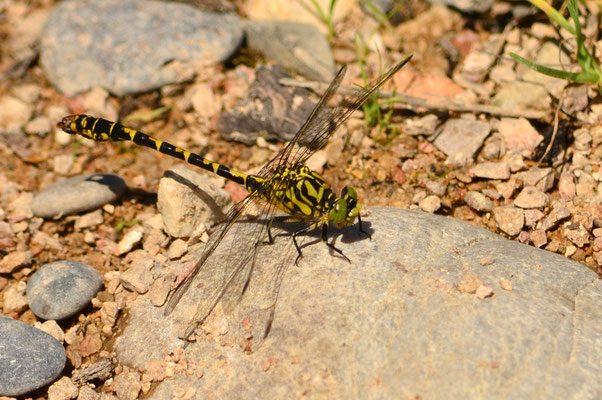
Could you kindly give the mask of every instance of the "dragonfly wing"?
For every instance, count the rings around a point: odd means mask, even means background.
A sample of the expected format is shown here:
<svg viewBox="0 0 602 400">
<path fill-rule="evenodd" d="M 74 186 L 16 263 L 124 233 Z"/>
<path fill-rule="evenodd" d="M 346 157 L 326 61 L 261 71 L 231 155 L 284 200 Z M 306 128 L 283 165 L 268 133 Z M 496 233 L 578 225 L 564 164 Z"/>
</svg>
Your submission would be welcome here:
<svg viewBox="0 0 602 400">
<path fill-rule="evenodd" d="M 300 145 L 295 147 L 288 159 L 295 163 L 303 163 L 316 151 L 324 146 L 335 130 L 347 120 L 352 113 L 364 104 L 366 100 L 405 65 L 412 57 L 408 56 L 393 67 L 370 83 L 364 88 L 358 88 L 355 93 L 348 96 L 337 106 L 329 112 L 322 111 L 306 126 L 307 132 L 302 135 L 306 137 L 298 142 Z"/>
<path fill-rule="evenodd" d="M 251 261 L 253 265 L 252 276 L 248 283 L 248 287 L 237 309 L 237 316 L 240 321 L 248 321 L 241 327 L 245 333 L 251 333 L 254 342 L 257 346 L 265 339 L 271 328 L 280 289 L 286 270 L 292 263 L 297 254 L 290 236 L 290 232 L 273 228 L 274 238 L 274 243 L 260 245 L 257 249 L 257 262 Z M 229 295 L 225 294 L 224 299 Z"/>
<path fill-rule="evenodd" d="M 244 212 L 254 201 L 252 196 L 247 196 L 245 199 L 231 207 L 226 216 L 226 223 L 217 234 L 212 235 L 209 241 L 205 246 L 199 258 L 190 272 L 184 279 L 171 295 L 164 309 L 164 315 L 168 315 L 172 313 L 183 297 L 189 290 L 193 282 L 197 281 L 197 276 L 210 264 L 208 261 L 231 228 L 240 218 Z M 215 306 L 223 293 L 223 285 L 227 284 L 226 279 L 222 279 L 222 283 L 218 281 L 219 272 L 216 266 L 206 273 L 208 274 L 203 274 L 203 278 L 215 277 L 208 280 L 204 279 L 199 283 L 204 283 L 203 287 L 205 292 L 200 300 L 195 317 L 195 325 L 202 322 Z M 210 280 L 212 284 L 208 284 Z"/>
<path fill-rule="evenodd" d="M 331 83 L 326 91 L 312 111 L 311 114 L 292 140 L 271 160 L 262 168 L 258 175 L 264 177 L 270 175 L 277 165 L 288 165 L 294 148 L 299 144 L 307 143 L 311 141 L 316 131 L 315 127 L 320 125 L 319 121 L 323 121 L 329 118 L 331 111 L 327 104 L 336 93 L 348 68 L 344 65 L 339 71 Z M 318 150 L 317 147 L 314 151 Z"/>
</svg>

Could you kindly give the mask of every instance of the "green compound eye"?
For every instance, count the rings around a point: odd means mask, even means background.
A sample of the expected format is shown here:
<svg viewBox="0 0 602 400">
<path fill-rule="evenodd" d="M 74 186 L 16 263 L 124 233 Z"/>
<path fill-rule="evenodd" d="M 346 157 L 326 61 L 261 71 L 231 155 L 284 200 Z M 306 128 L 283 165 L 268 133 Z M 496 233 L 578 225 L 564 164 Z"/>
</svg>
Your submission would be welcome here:
<svg viewBox="0 0 602 400">
<path fill-rule="evenodd" d="M 345 187 L 341 192 L 341 196 L 335 203 L 335 205 L 331 211 L 329 217 L 336 227 L 340 228 L 352 225 L 359 214 L 361 207 L 357 200 L 357 193 L 355 189 L 351 187 Z"/>
</svg>

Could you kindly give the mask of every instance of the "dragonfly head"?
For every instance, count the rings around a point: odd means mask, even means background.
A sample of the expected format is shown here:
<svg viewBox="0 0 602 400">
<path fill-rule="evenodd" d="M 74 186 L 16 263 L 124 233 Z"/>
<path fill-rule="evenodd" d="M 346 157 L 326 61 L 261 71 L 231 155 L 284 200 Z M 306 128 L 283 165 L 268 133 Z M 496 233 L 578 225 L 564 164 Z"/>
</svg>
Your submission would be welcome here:
<svg viewBox="0 0 602 400">
<path fill-rule="evenodd" d="M 329 218 L 334 224 L 338 228 L 346 227 L 352 225 L 359 214 L 361 206 L 357 199 L 357 192 L 352 187 L 343 187 L 340 198 L 336 200 L 334 206 L 330 211 Z"/>
</svg>

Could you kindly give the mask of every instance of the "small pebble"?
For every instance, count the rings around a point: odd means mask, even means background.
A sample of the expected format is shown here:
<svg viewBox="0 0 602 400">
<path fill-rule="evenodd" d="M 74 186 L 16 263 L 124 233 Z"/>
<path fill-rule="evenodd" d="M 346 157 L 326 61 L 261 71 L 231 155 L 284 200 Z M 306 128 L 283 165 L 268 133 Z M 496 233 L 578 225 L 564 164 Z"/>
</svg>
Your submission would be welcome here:
<svg viewBox="0 0 602 400">
<path fill-rule="evenodd" d="M 566 257 L 570 257 L 576 253 L 577 249 L 577 247 L 573 245 L 568 245 L 570 246 L 567 246 L 564 254 Z"/>
<path fill-rule="evenodd" d="M 111 327 L 115 325 L 119 311 L 119 308 L 116 302 L 112 301 L 103 302 L 100 312 L 101 321 L 103 325 L 107 325 Z"/>
<path fill-rule="evenodd" d="M 537 222 L 542 219 L 545 215 L 543 212 L 537 209 L 526 209 L 525 211 L 524 209 L 525 222 L 525 226 L 530 227 L 534 227 Z"/>
<path fill-rule="evenodd" d="M 102 213 L 99 209 L 94 211 L 78 217 L 74 225 L 74 228 L 79 231 L 85 228 L 89 228 L 103 224 L 104 220 Z"/>
<path fill-rule="evenodd" d="M 517 173 L 516 177 L 522 181 L 524 186 L 534 186 L 542 192 L 546 192 L 550 190 L 554 185 L 554 171 L 550 168 L 530 168 L 529 170 Z"/>
<path fill-rule="evenodd" d="M 504 158 L 504 162 L 505 160 L 508 164 L 512 173 L 524 170 L 528 168 L 524 160 L 523 156 L 519 153 L 515 151 L 510 151 Z"/>
<path fill-rule="evenodd" d="M 495 261 L 494 257 L 491 255 L 489 255 L 479 260 L 480 265 L 485 266 L 487 266 L 493 264 Z"/>
<path fill-rule="evenodd" d="M 537 229 L 539 230 L 533 230 L 530 234 L 530 239 L 534 246 L 540 248 L 547 244 L 547 236 L 545 231 L 543 230 Z"/>
<path fill-rule="evenodd" d="M 581 223 L 573 223 L 565 227 L 564 232 L 565 237 L 568 239 L 578 247 L 580 248 L 589 243 L 589 234 L 588 232 Z"/>
<path fill-rule="evenodd" d="M 566 201 L 572 200 L 576 196 L 576 191 L 575 176 L 571 173 L 567 172 L 563 172 L 560 176 L 558 186 L 559 193 L 562 199 Z"/>
<path fill-rule="evenodd" d="M 502 118 L 498 125 L 499 132 L 503 135 L 506 147 L 511 150 L 516 150 L 526 157 L 530 157 L 537 146 L 543 139 L 543 136 L 536 131 L 527 119 L 523 118 Z"/>
<path fill-rule="evenodd" d="M 8 253 L 8 249 L 13 249 L 15 245 L 15 233 L 11 225 L 6 222 L 0 221 L 0 249 Z M 2 266 L 4 262 L 0 261 L 0 273 L 8 273 L 6 272 L 2 272 Z M 2 217 L 0 214 L 0 220 Z"/>
<path fill-rule="evenodd" d="M 58 218 L 66 215 L 70 215 L 92 210 L 100 207 L 107 203 L 117 200 L 124 192 L 126 187 L 124 181 L 119 176 L 111 174 L 89 174 L 69 178 L 60 181 L 48 187 L 37 194 L 34 198 L 31 207 L 35 215 L 45 218 Z"/>
<path fill-rule="evenodd" d="M 4 314 L 17 313 L 21 313 L 27 308 L 28 304 L 27 298 L 24 294 L 25 290 L 19 283 L 5 290 L 3 298 L 2 309 Z"/>
<path fill-rule="evenodd" d="M 166 247 L 169 242 L 169 238 L 161 231 L 156 229 L 152 229 L 149 233 L 145 234 L 145 238 L 141 247 L 150 254 L 153 255 L 157 255 L 160 251 Z"/>
<path fill-rule="evenodd" d="M 85 335 L 79 346 L 79 354 L 84 357 L 87 357 L 98 352 L 102 346 L 102 340 L 99 328 L 95 325 L 89 324 L 86 329 Z"/>
<path fill-rule="evenodd" d="M 32 254 L 28 251 L 16 251 L 6 255 L 0 262 L 0 273 L 6 274 L 11 273 L 16 270 L 25 266 L 31 264 L 32 258 Z"/>
<path fill-rule="evenodd" d="M 52 125 L 49 118 L 44 116 L 40 116 L 35 118 L 28 122 L 24 129 L 27 134 L 32 135 L 44 136 L 52 130 Z"/>
<path fill-rule="evenodd" d="M 559 222 L 571 216 L 571 213 L 564 200 L 557 200 L 552 203 L 552 209 L 544 219 L 541 224 L 541 230 L 547 231 L 557 226 Z"/>
<path fill-rule="evenodd" d="M 150 291 L 150 297 L 151 303 L 155 306 L 159 307 L 163 305 L 166 301 L 168 296 L 172 289 L 172 284 L 176 279 L 175 275 L 167 275 L 159 278 L 153 282 Z"/>
<path fill-rule="evenodd" d="M 493 289 L 485 285 L 480 285 L 477 289 L 475 293 L 475 296 L 480 299 L 484 299 L 493 295 Z"/>
<path fill-rule="evenodd" d="M 153 264 L 153 260 L 151 259 L 139 258 L 134 261 L 129 269 L 120 275 L 120 280 L 124 287 L 129 290 L 134 291 L 140 294 L 143 294 L 147 292 L 153 280 L 152 274 L 150 270 Z"/>
<path fill-rule="evenodd" d="M 412 203 L 417 204 L 421 201 L 427 197 L 427 192 L 419 189 L 419 190 L 415 191 L 417 192 L 413 195 L 412 199 Z"/>
<path fill-rule="evenodd" d="M 509 199 L 513 196 L 517 189 L 519 189 L 521 185 L 517 182 L 513 180 L 511 180 L 507 182 L 502 182 L 495 184 L 496 191 L 505 199 Z"/>
<path fill-rule="evenodd" d="M 15 97 L 9 95 L 0 96 L 0 131 L 10 132 L 13 131 L 20 131 L 23 126 L 28 122 L 33 111 L 33 105 L 23 101 Z"/>
<path fill-rule="evenodd" d="M 63 344 L 65 335 L 61 328 L 55 320 L 49 320 L 42 323 L 36 322 L 35 327 L 47 333 L 53 337 L 62 344 Z"/>
<path fill-rule="evenodd" d="M 73 383 L 69 377 L 64 376 L 48 388 L 48 400 L 68 400 L 75 399 L 78 395 L 79 392 L 77 386 Z"/>
<path fill-rule="evenodd" d="M 435 195 L 441 197 L 445 195 L 447 187 L 443 182 L 438 181 L 434 181 L 428 180 L 425 185 L 428 191 L 429 191 Z"/>
<path fill-rule="evenodd" d="M 489 124 L 481 121 L 473 121 L 466 119 L 449 119 L 443 126 L 440 133 L 434 141 L 434 145 L 440 150 L 450 157 L 447 161 L 454 165 L 463 166 L 470 160 L 472 160 L 474 156 L 479 149 L 490 132 L 491 128 Z"/>
<path fill-rule="evenodd" d="M 114 386 L 117 396 L 121 400 L 133 400 L 137 399 L 141 389 L 140 376 L 137 372 L 125 372 L 116 376 L 114 382 Z"/>
<path fill-rule="evenodd" d="M 524 216 L 523 211 L 519 208 L 512 206 L 504 206 L 500 207 L 496 207 L 494 210 L 494 215 L 497 225 L 502 231 L 510 236 L 515 236 L 519 234 L 524 224 Z"/>
<path fill-rule="evenodd" d="M 539 190 L 533 186 L 526 186 L 519 194 L 514 201 L 514 205 L 521 208 L 543 208 L 547 203 L 547 195 Z"/>
<path fill-rule="evenodd" d="M 502 196 L 497 190 L 490 188 L 485 188 L 481 190 L 481 194 L 482 193 L 491 199 L 495 200 L 499 200 Z"/>
<path fill-rule="evenodd" d="M 32 276 L 27 285 L 27 294 L 31 310 L 37 316 L 44 319 L 60 320 L 72 316 L 87 306 L 102 286 L 102 279 L 99 273 L 93 268 L 85 264 L 74 261 L 59 261 L 44 265 Z"/>
<path fill-rule="evenodd" d="M 514 290 L 513 289 L 512 283 L 508 280 L 504 278 L 500 278 L 500 287 L 505 290 L 510 291 Z"/>
<path fill-rule="evenodd" d="M 53 171 L 58 174 L 63 176 L 68 174 L 74 164 L 74 159 L 73 155 L 69 154 L 58 155 L 58 156 L 54 157 L 53 162 Z"/>
<path fill-rule="evenodd" d="M 123 237 L 118 243 L 115 252 L 116 255 L 121 255 L 127 253 L 133 249 L 135 245 L 141 242 L 144 232 L 144 228 L 140 225 L 136 225 L 130 229 L 125 233 Z"/>
<path fill-rule="evenodd" d="M 578 182 L 576 185 L 576 196 L 584 198 L 592 198 L 595 194 L 595 189 L 596 183 L 594 179 L 590 174 L 580 171 L 581 172 L 579 176 Z"/>
<path fill-rule="evenodd" d="M 510 178 L 510 170 L 509 166 L 507 162 L 487 162 L 475 165 L 471 170 L 471 173 L 475 176 L 480 178 L 491 179 L 496 179 L 505 180 Z"/>
<path fill-rule="evenodd" d="M 493 139 L 487 141 L 483 147 L 482 152 L 483 157 L 487 160 L 492 160 L 500 158 L 502 156 L 503 150 L 501 142 L 499 139 Z"/>
<path fill-rule="evenodd" d="M 467 205 L 476 211 L 492 211 L 494 207 L 493 202 L 480 192 L 476 191 L 468 191 L 464 198 Z"/>
<path fill-rule="evenodd" d="M 187 242 L 181 239 L 176 239 L 170 246 L 167 252 L 167 257 L 171 260 L 176 259 L 180 257 L 185 253 L 188 248 L 188 246 Z"/>
<path fill-rule="evenodd" d="M 434 195 L 430 195 L 425 198 L 419 202 L 419 206 L 422 210 L 426 212 L 433 213 L 440 209 L 441 205 L 441 201 L 438 197 Z"/>
<path fill-rule="evenodd" d="M 27 324 L 4 316 L 0 316 L 0 346 L 2 350 L 0 358 L 0 396 L 20 396 L 42 387 L 53 381 L 62 371 L 66 362 L 66 355 L 62 344 L 48 334 Z"/>
<path fill-rule="evenodd" d="M 79 388 L 79 391 L 77 399 L 80 400 L 99 400 L 101 399 L 101 395 L 95 391 L 92 387 L 85 385 L 83 385 L 83 386 Z M 110 400 L 110 396 L 105 396 L 107 397 L 102 397 L 106 400 Z"/>
<path fill-rule="evenodd" d="M 518 241 L 521 243 L 525 243 L 525 244 L 529 242 L 531 238 L 530 237 L 530 233 L 527 231 L 522 230 L 519 234 L 518 237 Z"/>
</svg>

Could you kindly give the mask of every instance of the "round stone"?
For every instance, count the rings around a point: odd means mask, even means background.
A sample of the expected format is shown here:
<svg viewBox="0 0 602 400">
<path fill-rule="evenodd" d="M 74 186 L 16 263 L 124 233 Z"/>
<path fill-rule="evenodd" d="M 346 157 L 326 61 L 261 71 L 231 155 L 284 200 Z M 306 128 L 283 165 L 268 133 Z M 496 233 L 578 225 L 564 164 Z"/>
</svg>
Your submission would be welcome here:
<svg viewBox="0 0 602 400">
<path fill-rule="evenodd" d="M 46 385 L 54 380 L 64 368 L 66 361 L 65 351 L 61 343 L 50 335 L 25 323 L 0 315 L 0 396 L 19 396 L 30 392 Z"/>
<path fill-rule="evenodd" d="M 62 216 L 75 214 L 96 209 L 119 198 L 125 190 L 126 186 L 124 180 L 119 176 L 112 174 L 88 174 L 73 177 L 60 181 L 48 187 L 37 194 L 33 200 L 32 205 L 32 210 L 35 215 L 45 218 L 58 218 Z"/>
<path fill-rule="evenodd" d="M 74 261 L 59 261 L 44 265 L 37 272 L 33 274 L 27 285 L 26 291 L 31 309 L 36 316 L 45 319 L 60 320 L 72 316 L 87 306 L 92 299 L 102 286 L 102 279 L 99 273 L 93 268 L 85 264 Z"/>
</svg>

